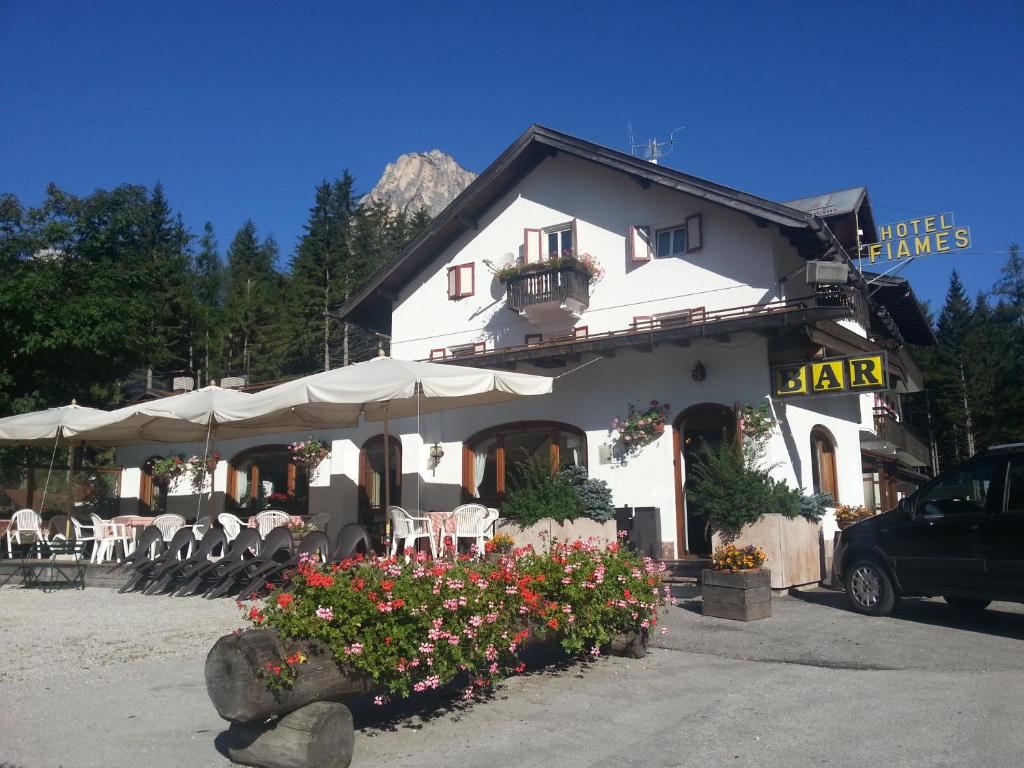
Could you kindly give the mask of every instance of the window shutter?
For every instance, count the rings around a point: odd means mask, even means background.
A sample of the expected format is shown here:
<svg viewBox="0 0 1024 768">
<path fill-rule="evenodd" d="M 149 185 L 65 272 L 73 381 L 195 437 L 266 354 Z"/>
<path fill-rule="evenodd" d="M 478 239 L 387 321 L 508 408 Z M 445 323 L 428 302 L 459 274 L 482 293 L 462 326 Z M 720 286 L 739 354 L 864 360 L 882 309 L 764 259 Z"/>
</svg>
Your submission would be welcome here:
<svg viewBox="0 0 1024 768">
<path fill-rule="evenodd" d="M 536 263 L 542 261 L 542 252 L 541 241 L 542 233 L 540 229 L 524 228 L 524 241 L 522 253 L 522 260 L 524 264 Z"/>
<path fill-rule="evenodd" d="M 475 292 L 475 264 L 470 264 L 459 266 L 460 273 L 459 278 L 459 297 L 473 296 Z"/>
<path fill-rule="evenodd" d="M 702 221 L 701 214 L 687 217 L 685 221 L 686 233 L 686 251 L 691 252 L 701 250 L 702 246 Z"/>
<path fill-rule="evenodd" d="M 458 272 L 456 267 L 451 267 L 447 269 L 448 289 L 448 299 L 454 299 L 458 297 Z"/>
<path fill-rule="evenodd" d="M 651 227 L 644 225 L 634 225 L 630 227 L 628 241 L 628 253 L 630 261 L 640 263 L 650 261 L 652 257 Z"/>
</svg>

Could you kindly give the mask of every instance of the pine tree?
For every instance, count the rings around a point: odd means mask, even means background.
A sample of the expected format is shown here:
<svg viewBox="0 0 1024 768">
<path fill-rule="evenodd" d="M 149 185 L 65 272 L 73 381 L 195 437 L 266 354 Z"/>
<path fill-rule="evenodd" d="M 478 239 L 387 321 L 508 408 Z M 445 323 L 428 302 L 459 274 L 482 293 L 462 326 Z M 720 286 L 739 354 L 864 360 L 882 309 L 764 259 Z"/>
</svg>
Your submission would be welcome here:
<svg viewBox="0 0 1024 768">
<path fill-rule="evenodd" d="M 230 245 L 227 255 L 225 310 L 226 347 L 223 365 L 225 370 L 242 374 L 254 380 L 274 377 L 281 372 L 280 353 L 284 342 L 278 325 L 283 307 L 281 297 L 286 282 L 274 266 L 277 256 L 277 244 L 270 236 L 260 244 L 254 222 L 248 220 L 238 232 Z"/>
<path fill-rule="evenodd" d="M 212 382 L 215 372 L 215 366 L 221 346 L 220 334 L 223 317 L 224 285 L 224 270 L 212 224 L 207 221 L 199 242 L 199 251 L 193 259 L 192 274 L 193 291 L 197 304 L 195 338 L 199 352 L 196 368 L 198 385 L 205 386 Z"/>
<path fill-rule="evenodd" d="M 937 349 L 928 373 L 927 384 L 932 393 L 932 401 L 941 415 L 936 428 L 940 459 L 944 462 L 959 462 L 974 454 L 975 446 L 974 416 L 968 384 L 967 353 L 970 347 L 971 324 L 973 308 L 957 272 L 953 270 L 945 303 L 938 320 L 936 333 Z"/>
</svg>

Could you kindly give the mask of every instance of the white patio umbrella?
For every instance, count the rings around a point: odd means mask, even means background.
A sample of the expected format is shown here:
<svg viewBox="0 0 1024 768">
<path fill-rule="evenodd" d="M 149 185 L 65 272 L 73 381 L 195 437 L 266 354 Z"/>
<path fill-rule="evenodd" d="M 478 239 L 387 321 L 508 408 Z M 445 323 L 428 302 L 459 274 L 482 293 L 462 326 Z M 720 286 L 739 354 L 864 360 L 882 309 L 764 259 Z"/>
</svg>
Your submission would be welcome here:
<svg viewBox="0 0 1024 768">
<path fill-rule="evenodd" d="M 251 412 L 230 426 L 237 429 L 262 428 L 275 429 L 330 428 L 357 426 L 360 416 L 371 421 L 384 421 L 385 509 L 390 505 L 390 451 L 388 447 L 388 420 L 456 408 L 496 404 L 520 397 L 549 394 L 552 390 L 553 379 L 543 376 L 380 357 L 369 361 L 308 376 L 270 388 L 254 395 L 239 407 L 236 413 Z"/>
<path fill-rule="evenodd" d="M 69 431 L 73 432 L 77 425 L 88 423 L 90 419 L 104 416 L 107 412 L 97 409 L 80 406 L 73 400 L 70 404 L 43 410 L 14 415 L 0 419 L 0 444 L 45 445 L 53 447 L 50 463 L 43 489 L 39 512 L 43 511 L 55 457 L 61 438 L 67 438 Z"/>
<path fill-rule="evenodd" d="M 105 416 L 107 412 L 97 409 L 80 406 L 74 400 L 68 405 L 62 406 L 0 418 L 0 444 L 49 445 L 62 436 L 66 435 L 65 428 L 70 426 L 72 430 L 77 426 L 99 416 Z"/>
</svg>

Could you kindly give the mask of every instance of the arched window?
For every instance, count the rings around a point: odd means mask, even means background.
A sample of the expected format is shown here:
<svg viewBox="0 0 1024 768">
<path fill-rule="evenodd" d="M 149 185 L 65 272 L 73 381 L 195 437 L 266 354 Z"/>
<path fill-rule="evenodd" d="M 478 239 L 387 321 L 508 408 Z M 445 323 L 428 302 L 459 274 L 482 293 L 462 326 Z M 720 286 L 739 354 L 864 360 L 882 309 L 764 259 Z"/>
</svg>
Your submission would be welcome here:
<svg viewBox="0 0 1024 768">
<path fill-rule="evenodd" d="M 143 516 L 154 516 L 166 513 L 169 482 L 165 479 L 154 477 L 153 472 L 154 463 L 163 457 L 157 456 L 152 456 L 145 461 L 141 467 L 139 498 L 139 514 Z"/>
<path fill-rule="evenodd" d="M 830 432 L 823 427 L 817 426 L 812 429 L 810 434 L 811 450 L 812 485 L 815 493 L 828 493 L 838 502 L 838 488 L 835 446 L 835 442 Z"/>
<path fill-rule="evenodd" d="M 360 452 L 359 503 L 360 522 L 373 531 L 383 531 L 385 518 L 385 469 L 384 434 L 370 437 L 363 445 Z M 402 506 L 401 486 L 402 470 L 401 440 L 393 435 L 389 435 L 390 454 L 387 468 L 390 473 L 390 504 L 396 506 Z"/>
<path fill-rule="evenodd" d="M 240 511 L 255 514 L 265 509 L 279 509 L 294 514 L 306 514 L 308 505 L 308 477 L 305 468 L 296 464 L 286 445 L 265 445 L 243 451 L 235 456 L 229 464 L 228 489 L 229 505 Z"/>
<path fill-rule="evenodd" d="M 520 422 L 498 426 L 479 433 L 465 442 L 463 454 L 463 485 L 467 496 L 494 505 L 500 504 L 511 487 L 515 464 L 527 458 L 548 458 L 553 469 L 574 465 L 587 466 L 586 438 L 582 431 L 570 425 L 554 422 Z"/>
</svg>

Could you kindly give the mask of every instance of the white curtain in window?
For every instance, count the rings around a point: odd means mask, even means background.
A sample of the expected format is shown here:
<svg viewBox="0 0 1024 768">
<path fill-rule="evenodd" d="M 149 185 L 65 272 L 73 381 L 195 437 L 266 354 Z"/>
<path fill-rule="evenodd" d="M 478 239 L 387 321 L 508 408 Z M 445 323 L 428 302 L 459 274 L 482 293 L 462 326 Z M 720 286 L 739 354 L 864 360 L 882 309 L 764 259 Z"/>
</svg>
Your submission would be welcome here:
<svg viewBox="0 0 1024 768">
<path fill-rule="evenodd" d="M 484 477 L 488 455 L 488 445 L 485 444 L 477 448 L 474 454 L 473 469 L 473 496 L 479 499 L 479 489 Z"/>
</svg>

